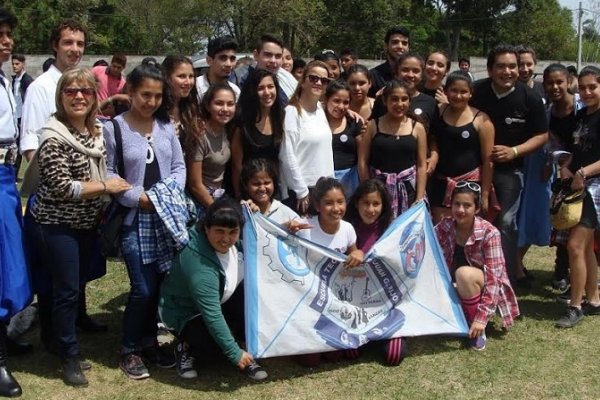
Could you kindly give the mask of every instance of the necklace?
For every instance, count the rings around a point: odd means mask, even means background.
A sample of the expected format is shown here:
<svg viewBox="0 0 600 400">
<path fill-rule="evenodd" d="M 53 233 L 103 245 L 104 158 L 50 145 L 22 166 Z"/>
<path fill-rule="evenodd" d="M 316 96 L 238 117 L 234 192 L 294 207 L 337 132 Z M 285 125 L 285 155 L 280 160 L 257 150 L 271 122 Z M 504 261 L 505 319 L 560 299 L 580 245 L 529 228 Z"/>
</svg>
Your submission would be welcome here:
<svg viewBox="0 0 600 400">
<path fill-rule="evenodd" d="M 153 147 L 153 138 L 151 134 L 146 134 L 144 135 L 147 140 L 148 147 L 147 150 L 146 160 L 146 164 L 151 164 L 155 159 L 155 153 Z"/>
</svg>

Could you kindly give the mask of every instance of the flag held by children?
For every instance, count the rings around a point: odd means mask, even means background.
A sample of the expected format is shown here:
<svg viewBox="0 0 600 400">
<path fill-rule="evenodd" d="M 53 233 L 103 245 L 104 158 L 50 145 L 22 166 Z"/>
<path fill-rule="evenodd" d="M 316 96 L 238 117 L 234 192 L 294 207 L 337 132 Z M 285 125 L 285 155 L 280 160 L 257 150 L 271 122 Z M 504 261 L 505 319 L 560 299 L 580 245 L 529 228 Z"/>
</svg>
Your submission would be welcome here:
<svg viewBox="0 0 600 400">
<path fill-rule="evenodd" d="M 365 262 L 357 268 L 345 268 L 345 255 L 290 234 L 282 227 L 259 214 L 253 214 L 246 208 L 246 224 L 244 228 L 244 242 L 246 314 L 246 339 L 249 352 L 258 358 L 321 352 L 358 347 L 370 341 L 399 337 L 439 334 L 466 335 L 468 327 L 437 241 L 426 206 L 422 201 L 395 220 L 365 257 Z"/>
</svg>

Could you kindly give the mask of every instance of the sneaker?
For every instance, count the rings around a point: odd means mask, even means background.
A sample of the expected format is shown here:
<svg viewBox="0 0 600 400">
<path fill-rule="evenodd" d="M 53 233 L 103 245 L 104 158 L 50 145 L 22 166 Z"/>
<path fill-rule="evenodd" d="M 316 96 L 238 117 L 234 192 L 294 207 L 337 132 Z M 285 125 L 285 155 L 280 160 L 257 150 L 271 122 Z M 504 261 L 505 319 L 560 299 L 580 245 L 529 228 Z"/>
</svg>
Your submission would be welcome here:
<svg viewBox="0 0 600 400">
<path fill-rule="evenodd" d="M 483 333 L 483 334 L 477 337 L 470 340 L 470 348 L 477 351 L 481 351 L 485 350 L 487 342 L 487 338 L 485 333 Z"/>
<path fill-rule="evenodd" d="M 176 361 L 173 352 L 169 352 L 165 351 L 166 346 L 160 346 L 156 344 L 153 346 L 142 349 L 142 357 L 145 362 L 158 366 L 159 368 L 168 369 L 172 368 L 176 366 Z"/>
<path fill-rule="evenodd" d="M 63 361 L 62 368 L 63 380 L 67 385 L 77 387 L 88 387 L 88 381 L 82 371 L 80 365 L 79 359 L 75 357 L 76 358 L 68 358 Z"/>
<path fill-rule="evenodd" d="M 189 352 L 189 347 L 186 342 L 178 341 L 174 349 L 174 355 L 176 362 L 176 369 L 177 373 L 181 378 L 188 379 L 193 379 L 198 377 L 198 374 L 194 367 L 194 363 L 195 359 Z"/>
<path fill-rule="evenodd" d="M 582 303 L 582 307 L 581 309 L 584 315 L 600 315 L 600 304 L 596 305 L 594 305 L 586 301 Z"/>
<path fill-rule="evenodd" d="M 552 283 L 552 287 L 562 293 L 565 293 L 570 287 L 569 282 L 565 279 L 558 279 L 560 280 L 553 279 Z"/>
<path fill-rule="evenodd" d="M 397 338 L 393 338 L 389 340 L 385 343 L 384 348 L 385 364 L 392 366 L 397 366 L 402 362 L 405 357 L 406 353 L 406 342 L 405 338 L 399 337 Z"/>
<path fill-rule="evenodd" d="M 583 314 L 582 310 L 572 306 L 569 306 L 565 315 L 556 321 L 555 326 L 561 328 L 571 328 L 578 324 L 583 318 Z"/>
<path fill-rule="evenodd" d="M 122 355 L 119 366 L 128 377 L 136 380 L 148 378 L 150 375 L 144 363 L 141 358 L 137 354 L 133 353 Z"/>
<path fill-rule="evenodd" d="M 569 305 L 571 300 L 571 291 L 570 286 L 564 293 L 558 296 L 557 295 L 556 301 L 560 303 Z"/>
<path fill-rule="evenodd" d="M 267 372 L 258 363 L 254 362 L 253 362 L 245 368 L 245 372 L 247 373 L 248 377 L 254 380 L 259 381 L 266 379 L 268 376 Z"/>
</svg>

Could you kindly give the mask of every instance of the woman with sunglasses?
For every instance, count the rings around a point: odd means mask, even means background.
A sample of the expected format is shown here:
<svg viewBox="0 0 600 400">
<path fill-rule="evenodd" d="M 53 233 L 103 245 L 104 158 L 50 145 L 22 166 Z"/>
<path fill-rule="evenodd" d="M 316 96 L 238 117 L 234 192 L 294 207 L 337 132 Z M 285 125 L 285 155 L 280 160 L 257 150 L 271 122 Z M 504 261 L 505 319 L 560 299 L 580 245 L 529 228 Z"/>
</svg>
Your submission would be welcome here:
<svg viewBox="0 0 600 400">
<path fill-rule="evenodd" d="M 328 66 L 321 61 L 314 60 L 307 64 L 301 79 L 285 110 L 284 129 L 285 139 L 282 143 L 280 154 L 281 169 L 285 183 L 288 189 L 288 205 L 300 215 L 306 215 L 309 205 L 309 191 L 316 183 L 320 177 L 333 177 L 334 170 L 331 129 L 320 101 L 330 80 Z"/>
<path fill-rule="evenodd" d="M 50 275 L 53 295 L 51 310 L 54 338 L 51 349 L 57 352 L 62 361 L 62 372 L 65 383 L 72 386 L 87 386 L 88 382 L 82 372 L 79 357 L 80 350 L 76 334 L 76 321 L 78 310 L 78 300 L 85 283 L 96 244 L 96 223 L 103 203 L 109 194 L 118 194 L 132 187 L 120 177 L 107 178 L 106 155 L 101 128 L 96 123 L 97 108 L 96 85 L 94 76 L 89 70 L 73 69 L 63 73 L 57 85 L 56 112 L 48 121 L 42 132 L 41 143 L 30 168 L 39 170 L 39 183 L 31 209 L 33 224 L 30 231 L 39 248 L 41 262 Z"/>
<path fill-rule="evenodd" d="M 500 233 L 492 224 L 478 216 L 481 202 L 481 186 L 475 182 L 459 181 L 452 192 L 452 215 L 443 219 L 434 228 L 454 284 L 460 298 L 462 307 L 469 326 L 469 347 L 480 351 L 485 349 L 487 341 L 485 329 L 490 318 L 499 310 L 505 330 L 512 326 L 516 317 L 520 314 L 516 298 L 507 275 L 504 257 L 501 244 Z"/>
</svg>

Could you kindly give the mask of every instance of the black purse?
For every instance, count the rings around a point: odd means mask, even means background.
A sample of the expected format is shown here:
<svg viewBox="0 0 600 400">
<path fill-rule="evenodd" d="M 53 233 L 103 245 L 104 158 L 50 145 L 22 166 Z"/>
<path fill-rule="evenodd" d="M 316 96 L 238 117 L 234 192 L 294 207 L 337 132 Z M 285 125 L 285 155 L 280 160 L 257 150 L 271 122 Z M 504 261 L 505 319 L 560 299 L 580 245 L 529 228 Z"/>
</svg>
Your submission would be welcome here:
<svg viewBox="0 0 600 400">
<path fill-rule="evenodd" d="M 114 197 L 101 214 L 99 225 L 99 237 L 101 254 L 108 258 L 121 258 L 120 237 L 121 227 L 126 216 L 130 209 L 120 204 Z M 111 120 L 114 127 L 115 146 L 117 162 L 117 171 L 122 178 L 125 179 L 125 174 L 121 131 L 119 125 L 116 121 Z"/>
</svg>

